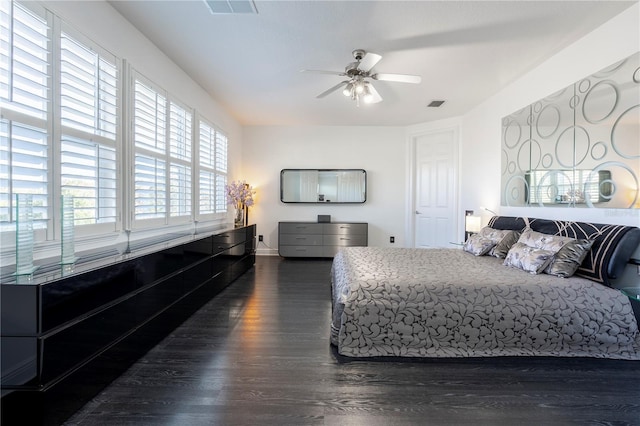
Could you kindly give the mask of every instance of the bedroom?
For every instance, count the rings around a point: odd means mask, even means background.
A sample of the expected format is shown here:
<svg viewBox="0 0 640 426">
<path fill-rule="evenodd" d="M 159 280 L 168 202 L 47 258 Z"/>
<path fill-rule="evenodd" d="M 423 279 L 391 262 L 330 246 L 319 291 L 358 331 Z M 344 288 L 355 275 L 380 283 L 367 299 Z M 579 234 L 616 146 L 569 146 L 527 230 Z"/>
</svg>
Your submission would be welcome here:
<svg viewBox="0 0 640 426">
<path fill-rule="evenodd" d="M 465 113 L 432 121 L 426 120 L 406 125 L 385 126 L 299 125 L 240 125 L 218 102 L 214 101 L 179 69 L 137 33 L 107 4 L 91 4 L 71 5 L 52 2 L 50 6 L 79 30 L 114 49 L 133 40 L 137 42 L 123 49 L 122 57 L 145 57 L 144 71 L 170 91 L 181 95 L 195 107 L 201 109 L 227 131 L 233 143 L 229 152 L 229 177 L 250 181 L 259 191 L 257 204 L 251 211 L 251 221 L 257 223 L 267 245 L 274 248 L 277 244 L 277 221 L 311 219 L 318 214 L 331 214 L 336 220 L 365 221 L 370 223 L 370 246 L 389 246 L 389 236 L 395 236 L 395 247 L 410 246 L 413 232 L 410 223 L 412 213 L 410 195 L 406 193 L 411 136 L 457 126 L 460 130 L 458 211 L 472 209 L 483 215 L 485 224 L 490 215 L 481 211 L 480 206 L 486 206 L 505 215 L 522 215 L 554 217 L 561 214 L 564 219 L 637 225 L 638 220 L 637 209 L 631 212 L 614 210 L 595 211 L 555 209 L 545 210 L 500 207 L 498 191 L 500 184 L 500 130 L 496 125 L 502 117 L 519 108 L 639 50 L 637 37 L 638 27 L 638 7 L 637 3 L 535 67 L 512 81 L 501 90 Z M 278 202 L 277 172 L 284 167 L 363 167 L 372 173 L 370 201 L 361 206 L 344 206 L 319 209 L 307 206 L 287 207 Z M 456 219 L 456 235 L 462 235 L 463 218 L 461 213 Z M 275 254 L 274 250 L 262 245 L 258 254 Z M 310 88 L 309 99 L 315 97 L 317 85 Z M 307 63 L 307 67 L 323 67 L 325 64 Z M 333 155 L 340 151 L 339 160 Z"/>
</svg>

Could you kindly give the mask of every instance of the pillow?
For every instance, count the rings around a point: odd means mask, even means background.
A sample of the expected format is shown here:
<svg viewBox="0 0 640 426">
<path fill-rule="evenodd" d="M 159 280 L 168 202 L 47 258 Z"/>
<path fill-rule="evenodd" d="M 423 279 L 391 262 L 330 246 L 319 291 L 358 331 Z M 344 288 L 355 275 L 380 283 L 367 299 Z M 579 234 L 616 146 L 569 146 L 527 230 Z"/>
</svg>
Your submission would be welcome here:
<svg viewBox="0 0 640 426">
<path fill-rule="evenodd" d="M 508 251 L 514 243 L 518 241 L 520 234 L 518 231 L 510 230 L 500 230 L 487 227 L 481 229 L 479 234 L 483 237 L 490 239 L 496 243 L 494 247 L 489 254 L 499 258 L 505 258 Z"/>
<path fill-rule="evenodd" d="M 520 232 L 513 230 L 508 230 L 505 234 L 492 250 L 490 254 L 495 257 L 500 258 L 505 258 L 507 254 L 510 249 L 518 240 L 520 236 Z"/>
<path fill-rule="evenodd" d="M 552 251 L 534 248 L 523 243 L 517 242 L 510 249 L 504 261 L 504 265 L 521 269 L 532 274 L 539 274 L 547 267 L 552 260 L 554 255 Z"/>
<path fill-rule="evenodd" d="M 464 244 L 463 249 L 465 251 L 473 254 L 477 256 L 482 256 L 489 252 L 496 244 L 493 240 L 484 237 L 478 234 L 472 234 L 467 240 Z"/>
<path fill-rule="evenodd" d="M 573 275 L 582 263 L 587 255 L 593 244 L 593 241 L 586 239 L 573 239 L 565 244 L 555 255 L 552 261 L 545 270 L 545 273 L 562 277 L 569 277 Z"/>
<path fill-rule="evenodd" d="M 551 252 L 556 253 L 568 242 L 573 241 L 573 238 L 546 234 L 534 231 L 530 228 L 526 228 L 520 236 L 518 240 L 519 243 L 523 243 L 531 247 L 544 250 L 553 251 Z"/>
</svg>

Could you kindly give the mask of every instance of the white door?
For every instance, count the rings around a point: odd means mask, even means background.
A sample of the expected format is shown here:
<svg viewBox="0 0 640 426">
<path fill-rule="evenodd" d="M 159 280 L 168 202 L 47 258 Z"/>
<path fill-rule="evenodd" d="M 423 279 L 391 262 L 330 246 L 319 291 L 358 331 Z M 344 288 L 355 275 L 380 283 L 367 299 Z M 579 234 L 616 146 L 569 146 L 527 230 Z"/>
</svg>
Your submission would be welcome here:
<svg viewBox="0 0 640 426">
<path fill-rule="evenodd" d="M 457 148 L 458 144 L 457 129 L 448 129 L 415 136 L 414 185 L 415 190 L 414 197 L 414 235 L 415 247 L 423 248 L 446 247 L 452 248 L 451 243 L 461 240 L 456 236 L 457 164 Z"/>
</svg>

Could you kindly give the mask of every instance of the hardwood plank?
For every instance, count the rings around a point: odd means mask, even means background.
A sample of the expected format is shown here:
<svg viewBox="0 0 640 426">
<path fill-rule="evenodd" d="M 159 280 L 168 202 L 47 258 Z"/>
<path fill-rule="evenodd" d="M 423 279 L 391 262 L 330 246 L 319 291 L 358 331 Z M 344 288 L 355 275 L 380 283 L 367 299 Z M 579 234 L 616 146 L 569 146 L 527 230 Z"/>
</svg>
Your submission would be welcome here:
<svg viewBox="0 0 640 426">
<path fill-rule="evenodd" d="M 255 268 L 241 277 L 196 313 L 68 421 L 67 425 L 103 425 L 124 424 L 147 425 L 410 425 L 425 424 L 448 425 L 529 425 L 640 424 L 640 366 L 637 362 L 580 358 L 518 358 L 354 360 L 338 356 L 329 344 L 330 316 L 331 307 L 329 277 L 331 261 L 258 257 Z"/>
</svg>

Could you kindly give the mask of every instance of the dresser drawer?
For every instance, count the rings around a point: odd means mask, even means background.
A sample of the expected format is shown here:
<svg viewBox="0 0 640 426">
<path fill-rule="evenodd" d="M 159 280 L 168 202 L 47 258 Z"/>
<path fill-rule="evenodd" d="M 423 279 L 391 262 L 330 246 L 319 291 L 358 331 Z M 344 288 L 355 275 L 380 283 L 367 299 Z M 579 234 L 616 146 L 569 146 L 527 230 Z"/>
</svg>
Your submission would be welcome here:
<svg viewBox="0 0 640 426">
<path fill-rule="evenodd" d="M 324 257 L 323 246 L 292 246 L 281 245 L 279 248 L 279 255 L 283 257 Z"/>
<path fill-rule="evenodd" d="M 367 235 L 368 224 L 364 223 L 331 223 L 327 224 L 324 224 L 324 235 L 331 234 L 341 235 L 348 234 L 352 235 L 356 234 L 363 235 Z"/>
<path fill-rule="evenodd" d="M 319 234 L 312 234 L 308 235 L 304 234 L 281 234 L 279 237 L 279 241 L 280 245 L 310 246 L 323 245 L 323 236 Z"/>
<path fill-rule="evenodd" d="M 322 224 L 316 223 L 296 223 L 281 222 L 279 225 L 279 234 L 323 234 L 323 229 Z"/>
<path fill-rule="evenodd" d="M 323 235 L 323 245 L 328 246 L 367 246 L 367 235 Z"/>
</svg>

